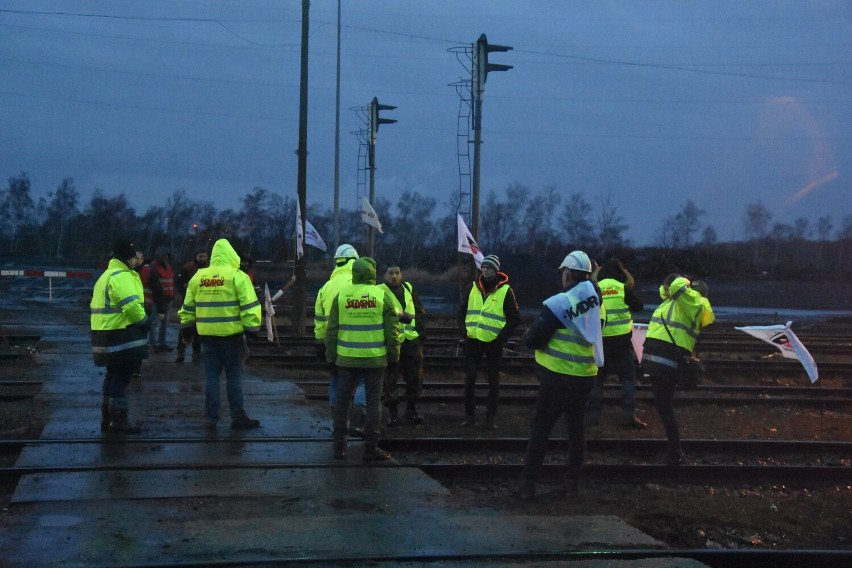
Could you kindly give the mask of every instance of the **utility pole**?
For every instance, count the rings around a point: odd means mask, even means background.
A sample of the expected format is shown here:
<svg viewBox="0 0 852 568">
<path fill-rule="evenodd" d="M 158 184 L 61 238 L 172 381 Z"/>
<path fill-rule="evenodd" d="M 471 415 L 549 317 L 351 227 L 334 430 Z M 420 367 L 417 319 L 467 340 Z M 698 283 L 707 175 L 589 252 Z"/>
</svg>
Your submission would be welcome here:
<svg viewBox="0 0 852 568">
<path fill-rule="evenodd" d="M 472 78 L 471 87 L 473 107 L 472 127 L 474 131 L 474 142 L 471 201 L 471 231 L 475 240 L 479 240 L 480 181 L 481 128 L 482 106 L 482 99 L 489 70 L 490 71 L 508 71 L 514 66 L 488 63 L 488 52 L 505 52 L 513 49 L 512 47 L 493 44 L 489 44 L 484 32 L 473 45 Z"/>
<path fill-rule="evenodd" d="M 337 1 L 337 38 L 336 81 L 336 101 L 335 124 L 335 153 L 334 176 L 334 201 L 333 224 L 333 246 L 335 250 L 340 245 L 340 225 L 339 218 L 340 214 L 339 199 L 339 187 L 340 169 L 339 165 L 340 159 L 340 72 L 341 50 L 341 0 Z"/>
<path fill-rule="evenodd" d="M 379 110 L 392 110 L 397 108 L 396 106 L 380 104 L 375 96 L 370 103 L 369 112 L 369 136 L 368 151 L 369 153 L 368 160 L 370 174 L 369 187 L 369 202 L 371 207 L 375 208 L 375 147 L 378 129 L 381 124 L 390 124 L 398 122 L 394 119 L 379 118 Z M 368 244 L 371 258 L 375 256 L 375 228 L 371 225 L 369 229 L 369 240 Z"/>
<path fill-rule="evenodd" d="M 308 77 L 309 10 L 310 6 L 310 0 L 302 0 L 301 59 L 300 82 L 300 101 L 298 147 L 297 151 L 298 163 L 297 187 L 299 206 L 302 213 L 301 220 L 301 234 L 305 235 L 306 202 L 307 144 Z M 300 258 L 296 258 L 295 267 L 296 280 L 294 292 L 292 320 L 293 334 L 296 338 L 305 335 L 306 303 L 306 254 Z"/>
</svg>

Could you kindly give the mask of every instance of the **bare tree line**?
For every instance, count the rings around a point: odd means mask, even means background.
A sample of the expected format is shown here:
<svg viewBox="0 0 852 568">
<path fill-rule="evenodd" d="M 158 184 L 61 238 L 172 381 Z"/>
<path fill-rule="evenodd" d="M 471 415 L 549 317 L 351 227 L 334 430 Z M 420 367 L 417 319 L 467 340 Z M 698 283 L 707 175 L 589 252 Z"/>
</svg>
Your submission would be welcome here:
<svg viewBox="0 0 852 568">
<path fill-rule="evenodd" d="M 743 214 L 743 242 L 718 243 L 715 228 L 702 222 L 707 212 L 689 198 L 678 212 L 661 220 L 655 245 L 639 254 L 625 235 L 629 228 L 610 194 L 587 198 L 582 192 L 566 193 L 551 185 L 535 191 L 517 182 L 498 192 L 487 193 L 480 212 L 480 245 L 503 256 L 553 260 L 570 247 L 591 251 L 596 258 L 650 254 L 669 259 L 680 258 L 681 253 L 701 253 L 701 257 L 736 258 L 735 266 L 784 273 L 800 271 L 804 267 L 833 274 L 849 270 L 852 251 L 852 215 L 845 215 L 836 228 L 830 216 L 821 217 L 813 224 L 803 217 L 790 224 L 774 223 L 767 207 L 760 200 L 749 204 Z M 71 178 L 64 179 L 52 193 L 36 198 L 26 173 L 9 178 L 8 186 L 0 192 L 0 256 L 88 261 L 104 259 L 117 236 L 129 236 L 149 254 L 159 245 L 169 246 L 176 259 L 191 257 L 196 249 L 207 247 L 213 239 L 224 236 L 233 240 L 241 254 L 280 262 L 292 259 L 295 253 L 295 200 L 257 186 L 242 196 L 239 209 L 218 210 L 212 202 L 191 200 L 182 189 L 174 192 L 162 206 L 153 206 L 139 216 L 123 194 L 111 197 L 98 189 L 88 203 L 83 204 Z M 385 232 L 376 240 L 376 258 L 441 272 L 456 263 L 456 225 L 457 195 L 450 191 L 442 204 L 436 196 L 403 191 L 395 204 L 381 196 L 374 205 Z M 341 242 L 362 243 L 367 241 L 358 211 L 343 209 L 340 218 Z M 331 209 L 310 204 L 305 216 L 328 242 L 332 234 L 333 221 Z M 681 260 L 651 263 L 664 271 Z M 315 259 L 321 252 L 308 247 Z"/>
</svg>

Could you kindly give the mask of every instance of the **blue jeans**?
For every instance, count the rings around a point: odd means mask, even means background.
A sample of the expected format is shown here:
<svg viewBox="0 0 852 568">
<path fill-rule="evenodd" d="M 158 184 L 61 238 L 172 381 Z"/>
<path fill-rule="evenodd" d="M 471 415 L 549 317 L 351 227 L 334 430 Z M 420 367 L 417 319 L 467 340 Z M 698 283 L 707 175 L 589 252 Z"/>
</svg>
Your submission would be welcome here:
<svg viewBox="0 0 852 568">
<path fill-rule="evenodd" d="M 536 481 L 539 477 L 547 450 L 552 429 L 561 416 L 565 414 L 569 446 L 567 461 L 570 476 L 577 477 L 585 458 L 586 445 L 585 441 L 584 408 L 595 377 L 580 377 L 567 375 L 556 377 L 537 373 L 540 383 L 535 412 L 532 422 L 522 477 L 527 480 Z"/>
<path fill-rule="evenodd" d="M 625 420 L 633 417 L 635 412 L 636 386 L 636 370 L 631 348 L 605 351 L 605 365 L 599 368 L 598 374 L 588 400 L 587 409 L 589 414 L 599 416 L 602 412 L 603 387 L 606 377 L 613 373 L 617 375 L 622 385 L 623 399 L 623 412 Z"/>
<path fill-rule="evenodd" d="M 338 381 L 337 396 L 334 407 L 334 414 L 333 437 L 335 441 L 345 441 L 347 438 L 349 421 L 351 413 L 353 396 L 357 385 L 363 383 L 366 393 L 366 417 L 365 430 L 367 447 L 376 447 L 379 439 L 379 426 L 381 419 L 381 403 L 384 367 L 370 368 L 337 367 Z"/>
<path fill-rule="evenodd" d="M 153 346 L 166 346 L 167 328 L 170 321 L 171 303 L 170 301 L 164 312 L 160 312 L 155 308 L 150 317 L 152 317 L 152 325 L 149 334 L 149 344 Z M 160 320 L 159 317 L 159 313 L 163 313 L 164 319 Z"/>
<path fill-rule="evenodd" d="M 205 391 L 205 397 L 206 417 L 208 421 L 217 422 L 220 416 L 220 376 L 224 369 L 226 380 L 226 390 L 232 421 L 246 415 L 243 406 L 242 374 L 242 360 L 244 352 L 243 334 L 222 337 L 202 336 L 201 340 L 203 364 L 206 376 Z"/>
</svg>

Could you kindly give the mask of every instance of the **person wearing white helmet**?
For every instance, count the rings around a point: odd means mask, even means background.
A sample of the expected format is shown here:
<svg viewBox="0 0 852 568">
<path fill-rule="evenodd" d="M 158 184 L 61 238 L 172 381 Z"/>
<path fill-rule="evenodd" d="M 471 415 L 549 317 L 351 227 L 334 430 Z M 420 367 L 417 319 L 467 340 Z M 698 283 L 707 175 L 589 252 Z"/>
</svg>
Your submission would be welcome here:
<svg viewBox="0 0 852 568">
<path fill-rule="evenodd" d="M 598 372 L 598 367 L 603 365 L 602 322 L 605 317 L 600 290 L 591 279 L 592 263 L 584 251 L 572 251 L 559 266 L 563 291 L 545 300 L 536 320 L 523 337 L 524 344 L 535 350 L 535 374 L 540 383 L 523 470 L 516 494 L 523 499 L 534 499 L 535 485 L 540 475 L 552 428 L 564 413 L 568 437 L 567 475 L 562 486 L 563 492 L 574 495 L 578 492 L 580 475 L 585 455 L 584 408 Z"/>
<path fill-rule="evenodd" d="M 315 304 L 314 321 L 314 333 L 317 344 L 317 353 L 319 358 L 325 362 L 325 345 L 326 331 L 333 303 L 340 290 L 352 283 L 352 269 L 353 261 L 360 258 L 356 250 L 351 244 L 341 244 L 334 253 L 335 267 L 328 280 L 318 291 Z M 366 395 L 364 383 L 362 382 L 357 385 L 350 427 L 350 434 L 354 437 L 365 438 L 364 426 L 366 421 Z M 333 416 L 338 384 L 338 377 L 335 365 L 331 364 L 329 368 L 330 375 L 329 388 L 329 402 Z"/>
</svg>

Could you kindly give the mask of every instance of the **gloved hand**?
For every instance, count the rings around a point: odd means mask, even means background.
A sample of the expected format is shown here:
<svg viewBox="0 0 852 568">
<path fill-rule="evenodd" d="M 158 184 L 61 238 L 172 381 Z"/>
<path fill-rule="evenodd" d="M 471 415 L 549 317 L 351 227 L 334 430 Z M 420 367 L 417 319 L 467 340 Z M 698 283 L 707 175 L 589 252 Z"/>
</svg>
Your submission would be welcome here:
<svg viewBox="0 0 852 568">
<path fill-rule="evenodd" d="M 315 345 L 316 351 L 316 355 L 317 359 L 323 362 L 326 362 L 326 347 L 324 342 L 317 342 Z"/>
<path fill-rule="evenodd" d="M 258 341 L 262 340 L 264 336 L 263 336 L 259 330 L 255 330 L 245 329 L 244 332 L 247 339 L 254 341 Z"/>
<path fill-rule="evenodd" d="M 404 323 L 409 323 L 414 320 L 414 316 L 410 314 L 403 311 L 398 312 L 398 318 L 399 322 Z"/>
<path fill-rule="evenodd" d="M 182 327 L 179 332 L 179 341 L 186 345 L 191 345 L 195 339 L 198 335 L 196 327 L 194 326 Z"/>
<path fill-rule="evenodd" d="M 141 321 L 134 324 L 142 333 L 146 335 L 150 332 L 152 325 L 151 318 L 147 317 Z"/>
</svg>

